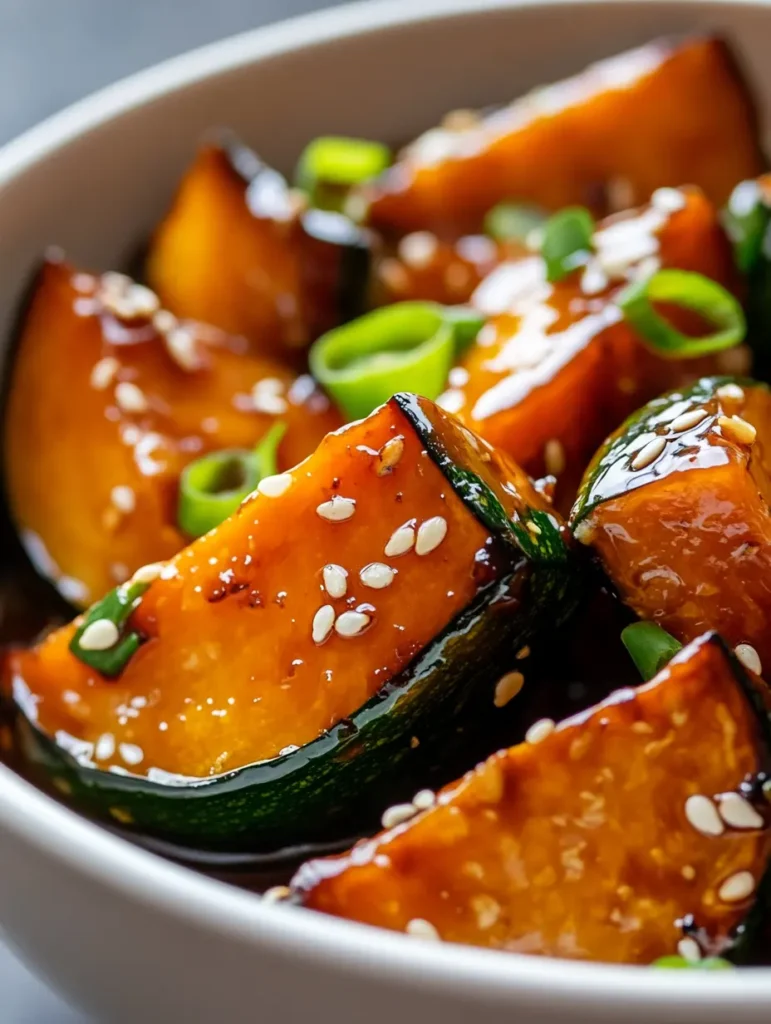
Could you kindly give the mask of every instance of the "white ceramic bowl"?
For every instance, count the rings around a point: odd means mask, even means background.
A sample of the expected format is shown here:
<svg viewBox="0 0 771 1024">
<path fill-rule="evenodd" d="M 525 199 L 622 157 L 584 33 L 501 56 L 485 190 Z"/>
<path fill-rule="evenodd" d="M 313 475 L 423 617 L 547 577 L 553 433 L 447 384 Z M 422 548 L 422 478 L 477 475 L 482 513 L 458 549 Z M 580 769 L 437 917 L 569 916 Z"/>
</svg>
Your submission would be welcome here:
<svg viewBox="0 0 771 1024">
<path fill-rule="evenodd" d="M 771 99 L 771 5 L 767 2 L 657 2 L 653 0 L 510 0 L 396 0 L 338 9 L 242 36 L 184 56 L 112 87 L 42 124 L 0 152 L 0 337 L 6 337 L 16 302 L 33 265 L 47 244 L 61 243 L 79 262 L 103 269 L 118 266 L 160 215 L 200 133 L 212 125 L 230 124 L 278 166 L 288 169 L 308 137 L 334 131 L 395 140 L 411 136 L 450 108 L 498 101 L 663 32 L 723 28 L 736 41 L 762 99 Z M 771 1018 L 771 970 L 708 974 L 664 972 L 544 960 L 414 940 L 295 909 L 261 904 L 258 898 L 163 861 L 80 819 L 0 766 L 0 920 L 15 948 L 55 986 L 102 1021 L 238 1022 L 318 1020 L 346 1024 L 499 1023 L 501 1019 L 566 1024 L 624 1021 L 628 1024 L 766 1024 Z"/>
</svg>

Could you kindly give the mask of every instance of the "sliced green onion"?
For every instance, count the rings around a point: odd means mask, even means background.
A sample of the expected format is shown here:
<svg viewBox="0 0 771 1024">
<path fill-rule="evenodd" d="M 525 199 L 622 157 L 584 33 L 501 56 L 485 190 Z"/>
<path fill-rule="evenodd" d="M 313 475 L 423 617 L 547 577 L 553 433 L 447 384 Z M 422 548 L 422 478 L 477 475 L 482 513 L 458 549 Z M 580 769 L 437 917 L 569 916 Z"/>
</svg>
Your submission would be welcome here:
<svg viewBox="0 0 771 1024">
<path fill-rule="evenodd" d="M 143 641 L 139 634 L 133 631 L 125 632 L 124 628 L 130 616 L 140 602 L 142 596 L 148 588 L 149 583 L 129 582 L 116 588 L 90 607 L 69 644 L 69 649 L 79 660 L 107 677 L 115 677 L 120 673 Z M 109 633 L 109 626 L 89 628 L 104 622 L 115 626 L 115 641 L 105 648 L 97 649 L 88 642 L 90 637 L 94 637 L 96 632 Z"/>
<path fill-rule="evenodd" d="M 186 466 L 180 477 L 177 518 L 180 528 L 191 537 L 198 537 L 219 525 L 235 511 L 247 495 L 255 489 L 261 479 L 277 472 L 276 455 L 278 446 L 286 430 L 285 423 L 275 423 L 266 433 L 253 451 L 229 449 L 209 453 Z"/>
<path fill-rule="evenodd" d="M 655 349 L 658 354 L 678 358 L 695 358 L 728 348 L 743 342 L 746 332 L 745 317 L 740 303 L 729 292 L 716 282 L 697 273 L 673 269 L 664 269 L 657 272 L 650 277 L 630 284 L 615 298 L 626 320 L 644 342 Z M 653 302 L 668 303 L 697 313 L 714 325 L 716 329 L 713 333 L 700 337 L 692 337 L 679 332 L 654 309 Z"/>
<path fill-rule="evenodd" d="M 309 358 L 311 372 L 324 387 L 347 416 L 353 419 L 363 418 L 398 391 L 411 391 L 434 400 L 443 392 L 457 350 L 472 339 L 484 323 L 484 317 L 467 307 L 445 307 L 431 302 L 401 302 L 373 311 L 320 337 L 311 347 Z"/>
<path fill-rule="evenodd" d="M 498 241 L 518 241 L 524 243 L 532 231 L 542 228 L 546 222 L 547 216 L 540 208 L 530 205 L 511 202 L 502 202 L 492 208 L 485 217 L 484 224 L 484 232 Z"/>
<path fill-rule="evenodd" d="M 347 190 L 377 176 L 391 164 L 391 150 L 379 142 L 345 137 L 327 136 L 317 138 L 310 142 L 301 155 L 296 171 L 296 184 L 308 194 L 312 204 L 323 209 L 340 209 Z"/>
<path fill-rule="evenodd" d="M 710 957 L 697 961 L 690 961 L 679 955 L 671 955 L 662 957 L 653 962 L 651 966 L 655 968 L 677 969 L 714 970 L 730 970 L 734 969 L 734 965 L 725 959 L 718 957 Z"/>
<path fill-rule="evenodd" d="M 769 224 L 771 220 L 771 211 L 765 200 L 762 188 L 756 180 L 750 180 L 739 183 L 733 191 L 721 215 L 724 227 L 733 245 L 734 259 L 739 270 L 746 274 L 753 270 L 764 254 L 764 244 L 767 244 Z M 767 251 L 765 256 L 771 256 Z"/>
<path fill-rule="evenodd" d="M 546 265 L 547 279 L 552 282 L 557 282 L 585 263 L 591 251 L 595 223 L 590 211 L 583 207 L 568 207 L 551 216 L 545 223 L 541 253 Z"/>
<path fill-rule="evenodd" d="M 652 622 L 637 622 L 626 627 L 621 633 L 621 639 L 641 675 L 644 680 L 652 679 L 683 646 L 661 627 Z"/>
</svg>

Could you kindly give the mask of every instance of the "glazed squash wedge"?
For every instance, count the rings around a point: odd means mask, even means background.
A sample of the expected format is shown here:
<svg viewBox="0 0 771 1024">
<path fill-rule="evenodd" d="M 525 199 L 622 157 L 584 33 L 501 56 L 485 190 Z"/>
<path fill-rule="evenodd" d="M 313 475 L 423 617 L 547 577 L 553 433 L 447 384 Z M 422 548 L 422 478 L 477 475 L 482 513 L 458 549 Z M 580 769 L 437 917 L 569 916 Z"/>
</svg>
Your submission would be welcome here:
<svg viewBox="0 0 771 1024">
<path fill-rule="evenodd" d="M 426 400 L 400 394 L 365 419 L 329 435 L 311 457 L 290 472 L 266 479 L 234 516 L 161 567 L 144 571 L 71 626 L 52 634 L 34 649 L 11 653 L 5 664 L 5 687 L 17 701 L 22 746 L 29 764 L 36 762 L 75 803 L 150 834 L 202 846 L 304 842 L 368 818 L 383 792 L 401 799 L 430 768 L 447 771 L 448 737 L 484 728 L 473 708 L 495 714 L 489 664 L 506 668 L 542 624 L 551 628 L 571 610 L 576 577 L 565 529 L 523 473 Z"/>
<path fill-rule="evenodd" d="M 763 790 L 770 764 L 769 725 L 752 682 L 715 634 L 708 634 L 681 652 L 649 685 L 617 691 L 607 701 L 559 724 L 537 722 L 525 743 L 494 755 L 454 785 L 416 804 L 430 807 L 342 856 L 309 862 L 293 879 L 294 899 L 313 909 L 417 936 L 517 952 L 587 960 L 646 964 L 666 954 L 740 955 L 771 855 L 771 809 Z"/>
<path fill-rule="evenodd" d="M 51 577 L 66 598 L 82 606 L 98 598 L 143 565 L 175 554 L 189 539 L 178 529 L 176 512 L 179 475 L 184 466 L 208 451 L 253 447 L 278 421 L 287 427 L 278 450 L 279 468 L 287 468 L 309 454 L 328 431 L 340 425 L 341 419 L 308 377 L 298 378 L 273 361 L 248 355 L 242 342 L 208 326 L 175 318 L 159 308 L 157 296 L 122 275 L 91 276 L 53 259 L 42 266 L 23 323 L 11 375 L 5 419 L 5 479 L 10 508 L 25 545 L 42 574 Z"/>
<path fill-rule="evenodd" d="M 769 573 L 771 569 L 771 479 L 771 392 L 762 384 L 728 378 L 705 378 L 688 389 L 675 391 L 651 402 L 611 436 L 590 465 L 571 517 L 576 538 L 592 547 L 623 600 L 643 618 L 654 620 L 683 642 L 710 628 L 718 629 L 731 645 L 750 644 L 765 667 L 771 665 Z"/>
<path fill-rule="evenodd" d="M 182 180 L 172 207 L 156 231 L 148 253 L 147 272 L 149 284 L 158 293 L 164 306 L 178 316 L 211 323 L 230 333 L 246 336 L 255 352 L 298 364 L 307 345 L 323 332 L 362 312 L 369 272 L 370 236 L 341 214 L 307 208 L 302 193 L 289 188 L 284 178 L 239 142 L 230 139 L 225 143 L 204 145 Z"/>
<path fill-rule="evenodd" d="M 663 359 L 649 351 L 625 319 L 617 301 L 628 282 L 659 267 L 697 272 L 730 289 L 739 288 L 731 252 L 713 205 L 696 189 L 663 189 L 654 193 L 650 205 L 601 222 L 593 236 L 594 251 L 588 263 L 552 285 L 547 281 L 545 261 L 538 255 L 500 265 L 477 289 L 472 303 L 491 318 L 462 356 L 451 378 L 451 386 L 438 401 L 486 439 L 510 453 L 531 475 L 554 474 L 572 501 L 583 470 L 602 439 L 639 405 L 666 389 L 715 368 L 715 361 Z"/>
<path fill-rule="evenodd" d="M 508 106 L 457 128 L 453 125 L 429 131 L 410 145 L 382 176 L 364 189 L 372 225 L 396 235 L 423 229 L 452 237 L 479 230 L 486 212 L 503 200 L 534 203 L 550 211 L 574 204 L 588 205 L 601 215 L 644 202 L 656 188 L 686 183 L 700 186 L 715 203 L 723 203 L 738 180 L 759 174 L 764 168 L 751 96 L 723 40 L 708 37 L 680 42 L 660 40 L 592 66 L 572 79 L 535 91 Z"/>
</svg>

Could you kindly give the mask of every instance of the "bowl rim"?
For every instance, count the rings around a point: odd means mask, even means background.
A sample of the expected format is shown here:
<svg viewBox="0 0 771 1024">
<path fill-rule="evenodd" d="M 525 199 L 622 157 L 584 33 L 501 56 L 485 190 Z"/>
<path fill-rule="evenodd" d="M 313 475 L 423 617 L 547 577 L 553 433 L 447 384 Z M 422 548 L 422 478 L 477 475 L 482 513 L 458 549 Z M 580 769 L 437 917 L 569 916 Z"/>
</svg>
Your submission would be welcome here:
<svg viewBox="0 0 771 1024">
<path fill-rule="evenodd" d="M 167 861 L 136 846 L 57 803 L 5 766 L 0 764 L 0 827 L 54 860 L 132 900 L 151 905 L 183 922 L 257 947 L 264 946 L 339 974 L 349 973 L 447 997 L 478 997 L 482 1002 L 537 1007 L 601 1013 L 612 1005 L 614 1016 L 624 1010 L 670 1011 L 678 1006 L 701 1010 L 705 1021 L 722 1021 L 732 1009 L 767 1011 L 771 1006 L 771 968 L 750 968 L 737 972 L 673 972 L 527 956 L 449 944 L 411 941 L 395 933 L 294 908 L 263 903 L 258 896 Z M 672 7 L 670 0 L 420 0 L 366 0 L 312 13 L 235 35 L 162 62 L 100 90 L 42 121 L 0 149 L 0 192 L 54 152 L 112 120 L 170 94 L 254 63 L 383 29 L 547 4 L 552 7 L 639 5 Z M 771 7 L 771 0 L 673 0 L 677 6 L 738 10 Z"/>
</svg>

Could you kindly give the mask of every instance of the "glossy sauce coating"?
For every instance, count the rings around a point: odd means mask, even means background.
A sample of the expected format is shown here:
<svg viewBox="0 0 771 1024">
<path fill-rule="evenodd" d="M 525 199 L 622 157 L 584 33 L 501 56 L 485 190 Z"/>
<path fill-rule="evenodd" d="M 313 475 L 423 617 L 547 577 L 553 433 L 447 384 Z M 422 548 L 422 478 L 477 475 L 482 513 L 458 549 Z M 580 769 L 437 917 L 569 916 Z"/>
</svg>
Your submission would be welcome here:
<svg viewBox="0 0 771 1024">
<path fill-rule="evenodd" d="M 310 453 L 327 432 L 340 426 L 340 417 L 309 377 L 297 378 L 276 362 L 247 354 L 244 343 L 206 325 L 175 319 L 159 309 L 156 295 L 118 275 L 91 276 L 57 261 L 42 267 L 19 343 L 5 423 L 6 481 L 12 512 L 30 553 L 44 575 L 52 576 L 67 599 L 85 605 L 127 578 L 141 565 L 170 557 L 187 543 L 175 524 L 178 478 L 183 466 L 206 452 L 226 448 L 251 448 L 277 420 L 286 423 L 287 430 L 278 452 L 280 468 L 290 467 Z"/>
<path fill-rule="evenodd" d="M 766 387 L 721 379 L 707 379 L 684 393 L 676 392 L 651 404 L 627 431 L 618 431 L 589 469 L 574 519 L 576 535 L 596 551 L 621 597 L 643 618 L 653 619 L 684 642 L 711 628 L 717 629 L 732 646 L 747 642 L 757 650 L 763 666 L 771 667 L 771 639 L 767 630 L 771 609 L 771 519 L 769 515 L 771 452 L 771 395 Z M 662 439 L 661 452 L 638 470 L 634 468 L 636 454 L 658 438 Z M 684 430 L 680 425 L 702 411 L 705 416 Z"/>
<path fill-rule="evenodd" d="M 115 681 L 106 681 L 67 651 L 73 627 L 54 633 L 37 648 L 10 656 L 5 681 L 25 710 L 31 705 L 41 727 L 64 745 L 68 735 L 87 744 L 84 757 L 142 774 L 153 768 L 193 777 L 223 772 L 306 743 L 363 705 L 470 603 L 480 587 L 510 570 L 511 562 L 452 489 L 394 400 L 367 419 L 328 436 L 311 458 L 245 502 L 233 517 L 179 554 L 144 594 L 131 625 L 148 638 Z M 510 515 L 525 506 L 549 509 L 521 472 L 505 460 L 488 454 L 485 471 L 506 498 Z"/>
<path fill-rule="evenodd" d="M 685 379 L 692 379 L 714 367 L 715 360 L 681 361 L 660 359 L 646 349 L 624 320 L 615 298 L 629 281 L 663 266 L 699 272 L 731 288 L 736 284 L 730 251 L 712 204 L 697 190 L 665 189 L 655 194 L 650 206 L 601 222 L 593 239 L 597 250 L 588 265 L 553 285 L 546 280 L 543 260 L 538 255 L 500 266 L 478 288 L 472 302 L 491 317 L 453 371 L 449 388 L 439 399 L 439 404 L 456 414 L 477 433 L 509 453 L 532 475 L 554 473 L 571 499 L 590 456 L 608 433 L 642 402 Z"/>
<path fill-rule="evenodd" d="M 405 150 L 398 161 L 368 191 L 371 224 L 398 234 L 425 229 L 450 237 L 478 230 L 487 211 L 503 200 L 531 202 L 553 211 L 572 204 L 588 205 L 602 215 L 615 208 L 606 197 L 623 189 L 623 207 L 641 204 L 657 187 L 682 183 L 698 184 L 715 203 L 722 203 L 738 181 L 759 174 L 763 168 L 752 101 L 724 42 L 714 38 L 691 40 L 679 46 L 661 40 L 594 65 L 574 78 L 540 89 L 468 126 L 432 129 Z"/>
<path fill-rule="evenodd" d="M 713 637 L 695 643 L 645 688 L 621 690 L 600 705 L 553 728 L 545 724 L 528 734 L 532 740 L 497 754 L 438 796 L 436 805 L 342 856 L 310 862 L 295 877 L 294 890 L 304 905 L 329 913 L 411 934 L 515 952 L 641 965 L 678 951 L 678 943 L 689 934 L 703 955 L 724 952 L 731 945 L 733 928 L 747 916 L 771 852 L 768 808 L 758 788 L 745 788 L 769 762 L 766 736 L 723 648 Z M 744 815 L 755 827 L 737 829 L 722 822 L 718 811 L 726 794 L 742 794 Z M 703 797 L 711 809 L 707 820 L 717 819 L 719 834 L 708 835 L 697 829 L 705 816 L 694 813 L 692 797 Z"/>
</svg>

